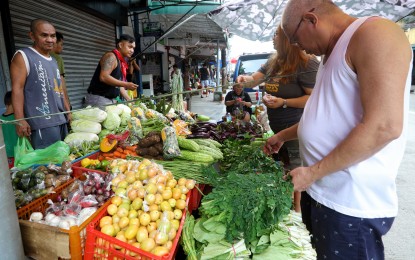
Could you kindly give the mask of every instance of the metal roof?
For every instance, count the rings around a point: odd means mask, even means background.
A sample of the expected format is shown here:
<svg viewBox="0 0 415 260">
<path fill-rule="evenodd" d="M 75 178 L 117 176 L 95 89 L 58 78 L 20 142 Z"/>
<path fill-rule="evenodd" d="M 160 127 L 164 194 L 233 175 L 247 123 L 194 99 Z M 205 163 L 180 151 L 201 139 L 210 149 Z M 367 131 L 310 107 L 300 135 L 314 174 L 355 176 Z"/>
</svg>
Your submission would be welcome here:
<svg viewBox="0 0 415 260">
<path fill-rule="evenodd" d="M 200 39 L 199 44 L 205 44 L 210 43 L 215 46 L 218 40 L 222 46 L 226 44 L 226 35 L 222 28 L 220 27 L 205 14 L 198 14 L 183 24 L 171 33 L 169 34 L 167 38 L 183 39 L 187 39 L 192 37 L 192 35 L 199 35 Z M 151 15 L 150 17 L 152 22 L 159 21 L 163 30 L 167 30 L 173 25 L 180 20 L 184 20 L 192 15 L 189 14 L 185 16 L 176 14 L 168 14 L 164 15 Z"/>
</svg>

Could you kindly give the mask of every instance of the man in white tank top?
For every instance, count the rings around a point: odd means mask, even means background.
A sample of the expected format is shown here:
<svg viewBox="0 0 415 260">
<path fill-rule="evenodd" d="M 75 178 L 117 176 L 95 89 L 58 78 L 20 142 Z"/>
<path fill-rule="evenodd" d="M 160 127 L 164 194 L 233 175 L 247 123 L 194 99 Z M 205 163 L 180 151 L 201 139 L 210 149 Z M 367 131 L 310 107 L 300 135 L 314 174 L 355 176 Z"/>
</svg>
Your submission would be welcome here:
<svg viewBox="0 0 415 260">
<path fill-rule="evenodd" d="M 398 210 L 395 181 L 398 169 L 405 149 L 409 103 L 410 73 L 412 69 L 412 51 L 406 35 L 394 22 L 378 17 L 366 17 L 357 19 L 346 14 L 329 0 L 292 0 L 287 3 L 282 20 L 283 29 L 292 44 L 296 44 L 309 53 L 322 56 L 314 90 L 306 105 L 300 122 L 292 127 L 280 132 L 269 139 L 265 150 L 269 153 L 277 152 L 285 141 L 299 138 L 301 157 L 304 165 L 290 172 L 295 191 L 303 191 L 301 204 L 302 208 L 303 220 L 313 236 L 312 240 L 316 248 L 318 259 L 384 259 L 382 237 L 390 228 Z"/>
</svg>

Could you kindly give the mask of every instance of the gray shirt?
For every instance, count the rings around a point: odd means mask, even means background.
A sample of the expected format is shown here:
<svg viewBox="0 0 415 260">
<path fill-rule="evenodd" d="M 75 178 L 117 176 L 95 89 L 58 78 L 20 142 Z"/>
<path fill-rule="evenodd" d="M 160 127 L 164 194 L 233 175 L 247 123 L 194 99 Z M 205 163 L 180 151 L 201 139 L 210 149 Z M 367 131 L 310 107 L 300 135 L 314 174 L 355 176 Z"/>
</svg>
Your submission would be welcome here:
<svg viewBox="0 0 415 260">
<path fill-rule="evenodd" d="M 27 120 L 32 130 L 42 129 L 44 128 L 56 126 L 66 123 L 66 119 L 64 114 L 54 115 L 49 115 L 55 113 L 64 112 L 64 95 L 59 70 L 56 61 L 51 57 L 49 58 L 45 57 L 32 48 L 24 48 L 18 51 L 22 54 L 25 61 L 28 73 L 24 89 L 24 114 L 26 118 L 37 116 L 45 116 Z"/>
<path fill-rule="evenodd" d="M 265 83 L 265 90 L 268 94 L 285 99 L 296 98 L 305 95 L 303 87 L 310 88 L 314 87 L 316 75 L 319 65 L 318 59 L 313 58 L 308 61 L 306 68 L 301 66 L 296 71 L 297 75 L 294 79 L 285 84 L 279 82 L 278 78 L 273 79 L 271 74 L 271 80 Z M 303 108 L 298 108 L 290 107 L 284 108 L 281 107 L 277 108 L 267 108 L 267 112 L 270 126 L 272 130 L 276 133 L 299 122 L 303 112 Z M 267 75 L 267 69 L 270 65 L 268 62 L 257 71 Z"/>
</svg>

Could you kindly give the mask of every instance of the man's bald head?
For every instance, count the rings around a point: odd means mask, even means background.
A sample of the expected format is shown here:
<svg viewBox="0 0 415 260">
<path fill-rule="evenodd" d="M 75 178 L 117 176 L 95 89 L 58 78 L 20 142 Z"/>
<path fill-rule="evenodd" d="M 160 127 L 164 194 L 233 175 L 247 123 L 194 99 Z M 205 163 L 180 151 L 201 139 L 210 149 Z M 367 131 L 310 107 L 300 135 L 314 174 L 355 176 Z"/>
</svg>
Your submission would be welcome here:
<svg viewBox="0 0 415 260">
<path fill-rule="evenodd" d="M 36 30 L 38 25 L 41 24 L 49 24 L 53 26 L 49 21 L 42 19 L 34 19 L 36 20 L 32 20 L 30 26 L 30 31 L 33 33 L 35 33 Z"/>
<path fill-rule="evenodd" d="M 283 13 L 281 25 L 286 35 L 290 38 L 298 26 L 302 18 L 302 15 L 313 10 L 313 13 L 322 14 L 328 11 L 333 8 L 339 8 L 330 0 L 290 0 L 286 5 Z"/>
</svg>

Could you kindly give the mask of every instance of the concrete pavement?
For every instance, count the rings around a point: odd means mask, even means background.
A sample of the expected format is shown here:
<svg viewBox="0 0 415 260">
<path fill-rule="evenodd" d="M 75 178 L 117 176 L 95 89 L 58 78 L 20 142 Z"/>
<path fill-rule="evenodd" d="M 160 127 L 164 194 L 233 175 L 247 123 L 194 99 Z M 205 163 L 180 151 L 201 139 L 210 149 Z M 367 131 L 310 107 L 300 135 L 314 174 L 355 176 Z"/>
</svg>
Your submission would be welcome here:
<svg viewBox="0 0 415 260">
<path fill-rule="evenodd" d="M 415 94 L 410 94 L 410 106 L 408 140 L 403 160 L 400 167 L 396 182 L 399 201 L 399 212 L 391 229 L 383 239 L 385 248 L 385 260 L 415 260 L 415 171 Z M 193 96 L 191 102 L 191 111 L 197 113 L 203 114 L 211 117 L 212 120 L 220 120 L 225 113 L 225 106 L 223 102 L 213 101 L 213 94 L 209 94 L 208 98 L 200 98 L 200 96 Z"/>
</svg>

